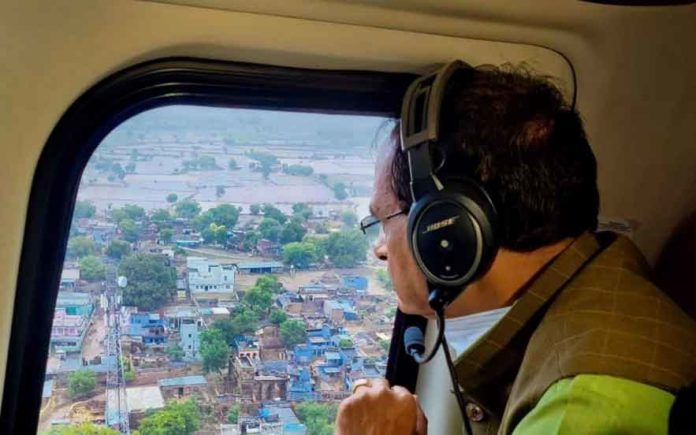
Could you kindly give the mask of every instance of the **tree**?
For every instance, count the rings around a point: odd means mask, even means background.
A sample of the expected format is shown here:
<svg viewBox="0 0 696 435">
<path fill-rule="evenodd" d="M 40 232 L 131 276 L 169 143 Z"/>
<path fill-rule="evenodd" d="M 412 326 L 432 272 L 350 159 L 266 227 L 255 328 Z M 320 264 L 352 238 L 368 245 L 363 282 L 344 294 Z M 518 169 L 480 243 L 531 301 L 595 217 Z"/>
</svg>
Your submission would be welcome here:
<svg viewBox="0 0 696 435">
<path fill-rule="evenodd" d="M 358 218 L 355 212 L 351 210 L 344 210 L 341 217 L 342 221 L 346 227 L 351 227 L 351 228 L 356 226 L 358 221 Z"/>
<path fill-rule="evenodd" d="M 210 228 L 211 224 L 215 224 L 218 226 L 224 226 L 228 230 L 233 228 L 237 223 L 239 215 L 239 209 L 229 204 L 223 204 L 209 210 L 193 219 L 193 225 L 197 230 L 202 232 Z"/>
<path fill-rule="evenodd" d="M 217 185 L 216 188 L 216 196 L 217 198 L 221 198 L 225 193 L 225 187 L 221 185 Z"/>
<path fill-rule="evenodd" d="M 142 435 L 190 435 L 197 431 L 200 427 L 201 414 L 197 404 L 192 398 L 184 402 L 168 402 L 164 408 L 153 413 L 147 416 L 140 421 L 139 430 Z"/>
<path fill-rule="evenodd" d="M 284 311 L 276 309 L 275 309 L 273 310 L 272 310 L 268 318 L 269 322 L 276 325 L 280 325 L 281 324 L 287 320 L 287 315 Z"/>
<path fill-rule="evenodd" d="M 184 358 L 185 354 L 184 350 L 177 344 L 168 347 L 166 351 L 167 355 L 174 361 L 180 361 Z"/>
<path fill-rule="evenodd" d="M 261 205 L 257 204 L 251 204 L 249 210 L 250 208 L 250 213 L 253 215 L 257 215 L 260 213 L 261 209 Z"/>
<path fill-rule="evenodd" d="M 97 248 L 95 243 L 90 237 L 82 236 L 78 236 L 70 239 L 68 243 L 67 252 L 69 256 L 74 257 L 81 258 L 86 256 L 95 255 L 97 252 Z"/>
<path fill-rule="evenodd" d="M 177 216 L 184 219 L 192 219 L 200 213 L 201 209 L 200 205 L 196 202 L 190 199 L 186 199 L 179 202 L 175 205 L 175 211 Z"/>
<path fill-rule="evenodd" d="M 334 184 L 332 188 L 335 198 L 340 201 L 345 200 L 348 196 L 348 194 L 346 188 L 345 183 L 341 182 L 338 182 Z"/>
<path fill-rule="evenodd" d="M 166 264 L 166 258 L 160 255 L 152 254 L 135 254 L 124 258 L 119 266 L 119 275 L 127 277 L 128 283 L 123 292 L 123 299 L 124 305 L 136 306 L 145 311 L 156 309 L 167 303 L 176 294 L 176 272 L 174 268 Z"/>
<path fill-rule="evenodd" d="M 243 242 L 241 247 L 243 251 L 249 252 L 254 250 L 256 248 L 258 241 L 262 238 L 260 232 L 253 231 L 245 233 Z"/>
<path fill-rule="evenodd" d="M 336 417 L 337 411 L 337 404 L 310 402 L 303 402 L 298 404 L 295 408 L 298 418 L 307 428 L 307 435 L 332 435 L 334 431 L 333 423 Z"/>
<path fill-rule="evenodd" d="M 280 223 L 275 219 L 266 217 L 261 221 L 259 225 L 258 230 L 263 238 L 267 239 L 273 242 L 278 242 L 280 238 L 282 227 Z"/>
<path fill-rule="evenodd" d="M 262 174 L 264 179 L 268 179 L 268 177 L 271 172 L 274 165 L 278 163 L 277 157 L 271 154 L 261 152 L 251 151 L 247 153 L 250 158 L 258 162 L 258 167 Z"/>
<path fill-rule="evenodd" d="M 390 342 L 389 340 L 380 339 L 379 342 L 381 349 L 382 347 L 383 352 L 388 353 L 390 348 L 391 343 Z"/>
<path fill-rule="evenodd" d="M 146 216 L 146 213 L 143 207 L 131 204 L 125 204 L 120 210 L 130 219 L 137 221 L 143 220 Z"/>
<path fill-rule="evenodd" d="M 272 293 L 279 293 L 283 290 L 283 286 L 276 276 L 270 275 L 264 275 L 256 279 L 255 286 L 268 291 Z"/>
<path fill-rule="evenodd" d="M 305 221 L 313 216 L 313 211 L 311 207 L 304 203 L 297 203 L 292 205 L 293 216 L 297 217 L 304 221 Z"/>
<path fill-rule="evenodd" d="M 235 159 L 231 158 L 228 163 L 228 166 L 229 170 L 236 170 L 240 169 L 240 168 Z"/>
<path fill-rule="evenodd" d="M 228 235 L 227 228 L 223 225 L 218 225 L 215 223 L 209 223 L 211 224 L 200 233 L 205 243 L 210 244 L 216 243 L 221 245 L 225 245 L 227 241 Z"/>
<path fill-rule="evenodd" d="M 306 337 L 306 328 L 304 323 L 299 320 L 285 320 L 279 327 L 281 339 L 286 347 L 291 348 L 305 341 Z"/>
<path fill-rule="evenodd" d="M 345 232 L 332 233 L 328 238 L 325 245 L 327 254 L 335 266 L 341 268 L 355 267 L 356 265 L 365 260 L 368 246 L 368 242 L 362 233 L 358 230 L 344 231 Z"/>
<path fill-rule="evenodd" d="M 133 173 L 135 172 L 136 166 L 134 162 L 129 162 L 125 167 L 125 172 L 128 173 Z"/>
<path fill-rule="evenodd" d="M 92 423 L 86 422 L 75 425 L 62 425 L 53 427 L 47 432 L 41 433 L 44 435 L 118 435 L 121 433 L 111 428 L 102 426 L 98 426 Z"/>
<path fill-rule="evenodd" d="M 290 165 L 283 165 L 283 172 L 284 172 L 290 175 L 299 176 L 311 176 L 314 171 L 312 167 L 303 165 L 295 164 Z"/>
<path fill-rule="evenodd" d="M 80 274 L 81 278 L 90 281 L 99 281 L 105 279 L 105 266 L 99 258 L 95 256 L 85 256 L 80 261 Z"/>
<path fill-rule="evenodd" d="M 167 195 L 166 200 L 169 203 L 175 203 L 178 199 L 178 195 L 175 193 L 171 193 Z"/>
<path fill-rule="evenodd" d="M 273 303 L 273 293 L 269 290 L 262 288 L 254 286 L 247 290 L 243 298 L 243 302 L 246 306 L 264 313 L 268 311 Z"/>
<path fill-rule="evenodd" d="M 200 350 L 203 360 L 203 368 L 206 373 L 213 371 L 218 371 L 222 369 L 227 365 L 229 354 L 229 347 L 222 334 L 218 329 L 210 329 L 201 333 L 201 345 Z"/>
<path fill-rule="evenodd" d="M 77 201 L 74 208 L 73 217 L 74 220 L 85 218 L 92 218 L 96 213 L 96 208 L 91 202 L 87 201 Z"/>
<path fill-rule="evenodd" d="M 297 219 L 293 218 L 293 219 L 285 224 L 281 231 L 280 236 L 280 243 L 285 244 L 293 242 L 298 242 L 302 240 L 307 231 L 301 224 Z"/>
<path fill-rule="evenodd" d="M 343 349 L 345 349 L 353 347 L 353 341 L 347 338 L 344 338 L 339 341 L 339 347 Z"/>
<path fill-rule="evenodd" d="M 253 332 L 257 329 L 257 325 L 260 317 L 255 307 L 243 306 L 236 311 L 232 317 L 232 321 L 234 336 Z"/>
<path fill-rule="evenodd" d="M 172 225 L 173 217 L 170 212 L 166 209 L 158 209 L 151 212 L 150 217 L 150 222 L 154 223 L 160 230 L 168 227 Z"/>
<path fill-rule="evenodd" d="M 83 397 L 88 395 L 93 392 L 96 387 L 96 376 L 93 371 L 86 369 L 79 369 L 69 374 L 68 379 L 68 389 L 69 393 L 72 398 Z"/>
<path fill-rule="evenodd" d="M 124 371 L 124 381 L 125 379 L 126 383 L 130 383 L 134 381 L 135 379 L 135 373 L 131 370 L 129 369 Z"/>
<path fill-rule="evenodd" d="M 129 218 L 121 220 L 119 224 L 119 228 L 121 232 L 122 238 L 132 243 L 136 242 L 139 237 L 139 230 L 137 226 L 133 220 Z"/>
<path fill-rule="evenodd" d="M 159 233 L 159 238 L 161 242 L 167 244 L 171 243 L 172 240 L 174 235 L 174 231 L 171 229 L 164 228 L 166 229 L 162 229 Z"/>
<path fill-rule="evenodd" d="M 131 250 L 131 245 L 126 241 L 118 239 L 114 239 L 108 246 L 106 250 L 106 255 L 114 259 L 120 259 L 130 254 Z"/>
<path fill-rule="evenodd" d="M 227 421 L 231 424 L 237 424 L 239 419 L 240 409 L 239 405 L 233 405 L 229 410 L 227 414 Z"/>
<path fill-rule="evenodd" d="M 264 217 L 274 219 L 281 224 L 285 223 L 287 218 L 283 212 L 279 209 L 270 204 L 267 203 L 262 206 L 262 212 Z"/>
<path fill-rule="evenodd" d="M 299 269 L 306 269 L 313 263 L 317 261 L 319 257 L 317 253 L 316 245 L 308 242 L 293 242 L 283 246 L 283 262 L 287 265 L 291 265 Z"/>
</svg>

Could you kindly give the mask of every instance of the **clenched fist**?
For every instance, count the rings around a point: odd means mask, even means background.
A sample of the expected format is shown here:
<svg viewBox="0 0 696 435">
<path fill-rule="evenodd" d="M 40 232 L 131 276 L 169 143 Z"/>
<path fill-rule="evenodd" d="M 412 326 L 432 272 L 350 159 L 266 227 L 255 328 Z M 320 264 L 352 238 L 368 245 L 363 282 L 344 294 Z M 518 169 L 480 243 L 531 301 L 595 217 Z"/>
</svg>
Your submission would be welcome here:
<svg viewBox="0 0 696 435">
<path fill-rule="evenodd" d="M 336 435 L 425 435 L 427 431 L 427 420 L 417 402 L 417 397 L 404 388 L 399 386 L 390 387 L 387 381 L 383 379 L 371 379 L 355 387 L 353 395 L 343 401 L 339 406 L 336 421 Z"/>
</svg>

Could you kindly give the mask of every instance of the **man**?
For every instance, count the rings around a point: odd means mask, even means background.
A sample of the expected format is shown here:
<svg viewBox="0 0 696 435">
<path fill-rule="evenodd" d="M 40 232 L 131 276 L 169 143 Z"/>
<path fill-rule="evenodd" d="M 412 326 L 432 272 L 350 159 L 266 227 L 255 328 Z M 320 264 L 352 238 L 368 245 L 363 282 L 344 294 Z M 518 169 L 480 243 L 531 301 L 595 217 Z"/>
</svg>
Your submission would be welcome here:
<svg viewBox="0 0 696 435">
<path fill-rule="evenodd" d="M 480 68 L 453 76 L 446 90 L 441 113 L 441 146 L 431 154 L 442 163 L 437 175 L 446 183 L 463 175 L 475 177 L 492 198 L 499 215 L 499 251 L 489 271 L 470 286 L 447 308 L 446 316 L 456 322 L 474 313 L 502 313 L 478 341 L 462 349 L 455 363 L 458 380 L 467 401 L 466 411 L 475 434 L 626 433 L 667 433 L 668 415 L 676 391 L 696 378 L 696 323 L 650 283 L 646 264 L 638 249 L 626 238 L 595 235 L 599 198 L 596 182 L 596 163 L 578 114 L 564 102 L 560 92 L 546 80 L 508 69 Z M 371 214 L 381 222 L 383 234 L 374 247 L 375 256 L 387 263 L 402 312 L 432 317 L 425 278 L 417 266 L 407 243 L 407 216 L 410 205 L 408 164 L 400 146 L 397 129 L 378 160 Z M 341 404 L 336 423 L 337 434 L 402 434 L 425 433 L 427 424 L 416 397 L 402 387 L 390 387 L 384 379 L 356 383 L 355 393 Z"/>
</svg>

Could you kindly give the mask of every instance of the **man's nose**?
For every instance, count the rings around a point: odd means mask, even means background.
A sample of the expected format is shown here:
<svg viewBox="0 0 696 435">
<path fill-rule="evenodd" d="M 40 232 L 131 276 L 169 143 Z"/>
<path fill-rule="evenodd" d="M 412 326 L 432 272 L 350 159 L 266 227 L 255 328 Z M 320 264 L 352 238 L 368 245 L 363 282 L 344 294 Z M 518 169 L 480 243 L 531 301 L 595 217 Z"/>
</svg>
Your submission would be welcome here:
<svg viewBox="0 0 696 435">
<path fill-rule="evenodd" d="M 373 252 L 376 257 L 380 260 L 385 261 L 388 259 L 387 244 L 386 246 L 385 238 L 382 233 L 375 242 L 373 246 Z"/>
</svg>

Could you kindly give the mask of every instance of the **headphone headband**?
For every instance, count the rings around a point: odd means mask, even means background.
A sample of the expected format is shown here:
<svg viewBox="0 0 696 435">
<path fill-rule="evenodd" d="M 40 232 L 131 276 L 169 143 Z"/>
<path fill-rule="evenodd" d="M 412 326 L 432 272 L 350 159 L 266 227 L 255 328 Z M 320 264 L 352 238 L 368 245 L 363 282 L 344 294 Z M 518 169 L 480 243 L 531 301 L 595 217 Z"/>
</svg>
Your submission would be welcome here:
<svg viewBox="0 0 696 435">
<path fill-rule="evenodd" d="M 442 190 L 443 186 L 434 173 L 430 153 L 430 144 L 438 142 L 439 136 L 440 111 L 447 84 L 451 76 L 460 69 L 471 69 L 467 64 L 459 60 L 455 60 L 443 66 L 435 72 L 423 76 L 413 82 L 406 91 L 402 107 L 401 118 L 401 147 L 403 151 L 407 152 L 411 182 L 411 195 L 414 203 L 427 194 Z"/>
</svg>

